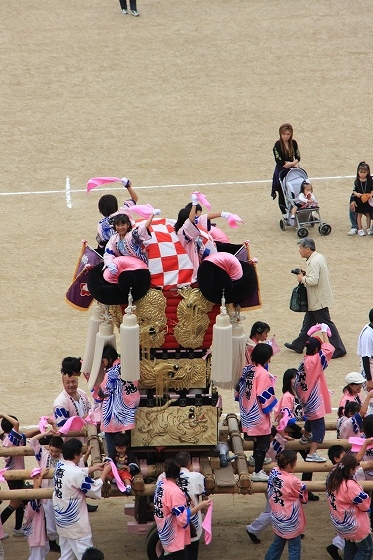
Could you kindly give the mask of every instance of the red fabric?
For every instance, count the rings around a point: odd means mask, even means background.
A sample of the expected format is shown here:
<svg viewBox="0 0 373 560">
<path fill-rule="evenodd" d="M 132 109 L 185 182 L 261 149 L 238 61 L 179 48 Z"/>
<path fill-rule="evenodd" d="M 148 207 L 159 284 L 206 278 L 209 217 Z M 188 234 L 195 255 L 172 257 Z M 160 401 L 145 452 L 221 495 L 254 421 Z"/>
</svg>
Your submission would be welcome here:
<svg viewBox="0 0 373 560">
<path fill-rule="evenodd" d="M 117 469 L 119 470 L 117 471 L 120 478 L 125 484 L 127 480 L 128 481 L 131 482 L 133 477 L 132 476 L 130 472 L 125 470 L 121 470 Z M 114 479 L 114 475 L 112 471 L 111 470 L 108 474 L 108 476 L 112 476 Z"/>
<path fill-rule="evenodd" d="M 149 229 L 152 234 L 152 239 L 144 243 L 149 257 L 149 261 L 148 265 L 151 276 L 151 287 L 155 287 L 167 289 L 189 285 L 192 280 L 193 266 L 186 252 L 180 242 L 174 230 L 174 221 L 164 218 L 160 219 L 154 219 Z"/>
</svg>

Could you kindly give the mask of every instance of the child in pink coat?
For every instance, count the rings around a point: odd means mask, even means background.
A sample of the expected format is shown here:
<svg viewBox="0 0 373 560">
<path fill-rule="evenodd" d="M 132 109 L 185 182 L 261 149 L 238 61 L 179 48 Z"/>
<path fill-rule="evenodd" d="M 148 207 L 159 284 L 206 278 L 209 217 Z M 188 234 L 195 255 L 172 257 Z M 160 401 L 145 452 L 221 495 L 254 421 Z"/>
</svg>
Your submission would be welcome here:
<svg viewBox="0 0 373 560">
<path fill-rule="evenodd" d="M 46 557 L 50 549 L 46 532 L 45 517 L 42 500 L 38 499 L 31 499 L 26 506 L 24 519 L 23 530 L 28 542 L 30 553 L 29 560 L 45 560 Z M 35 489 L 41 488 L 44 475 L 50 470 L 37 468 L 32 471 L 31 475 L 33 479 Z"/>
<path fill-rule="evenodd" d="M 264 367 L 269 363 L 273 353 L 272 347 L 266 344 L 257 344 L 254 349 L 251 356 L 252 364 L 245 367 L 237 386 L 241 418 L 242 429 L 245 439 L 254 439 L 254 449 L 255 471 L 251 477 L 251 481 L 262 482 L 266 482 L 269 478 L 263 470 L 263 466 L 266 454 L 270 445 L 271 430 L 272 426 L 271 421 L 271 413 L 277 402 L 274 391 L 274 385 L 275 379 Z"/>
<path fill-rule="evenodd" d="M 295 391 L 302 407 L 306 421 L 304 427 L 305 431 L 299 442 L 306 445 L 311 442 L 309 452 L 305 460 L 308 462 L 324 462 L 327 460 L 317 455 L 318 444 L 323 442 L 325 435 L 325 415 L 332 412 L 331 401 L 326 382 L 324 371 L 326 369 L 335 349 L 328 341 L 327 331 L 328 327 L 326 324 L 322 324 L 321 329 L 322 331 L 323 341 L 318 337 L 311 336 L 306 342 L 306 354 L 298 369 L 294 385 Z"/>
<path fill-rule="evenodd" d="M 373 543 L 371 533 L 370 521 L 368 513 L 370 510 L 370 496 L 364 492 L 362 487 L 353 479 L 358 463 L 355 457 L 350 454 L 345 454 L 339 464 L 330 474 L 327 480 L 326 489 L 330 512 L 332 522 L 338 535 L 345 539 L 344 558 L 350 560 L 355 558 L 371 560 L 373 552 Z"/>
<path fill-rule="evenodd" d="M 297 460 L 297 455 L 296 451 L 290 450 L 283 450 L 277 457 L 278 468 L 272 469 L 268 483 L 268 495 L 271 512 L 271 518 L 272 528 L 275 534 L 275 538 L 265 556 L 265 560 L 279 560 L 286 544 L 288 542 L 289 556 L 292 560 L 300 560 L 301 556 L 301 534 L 303 533 L 306 523 L 302 503 L 307 503 L 307 490 L 305 485 L 293 474 L 294 472 Z"/>
<path fill-rule="evenodd" d="M 202 501 L 190 508 L 187 503 L 185 494 L 181 488 L 177 484 L 180 474 L 180 465 L 173 459 L 167 459 L 164 464 L 166 478 L 162 478 L 157 484 L 154 496 L 154 516 L 160 540 L 164 550 L 167 554 L 167 558 L 175 560 L 185 560 L 185 547 L 191 543 L 190 523 L 193 516 L 199 511 L 203 509 L 207 509 L 211 503 L 211 500 Z"/>
<path fill-rule="evenodd" d="M 347 401 L 347 402 L 344 408 L 344 415 L 337 421 L 337 439 L 348 439 L 351 437 L 361 437 L 361 434 L 363 426 L 363 420 L 367 412 L 370 402 L 373 397 L 373 391 L 370 391 L 367 395 L 362 405 L 359 404 L 355 401 Z"/>
<path fill-rule="evenodd" d="M 193 266 L 193 273 L 192 282 L 196 282 L 197 278 L 197 273 L 199 266 L 203 259 L 212 254 L 217 253 L 217 249 L 214 240 L 208 230 L 207 215 L 203 215 L 199 217 L 198 226 L 195 222 L 198 201 L 196 195 L 192 194 L 192 205 L 190 210 L 184 208 L 179 211 L 178 218 L 174 226 L 175 231 Z"/>
</svg>

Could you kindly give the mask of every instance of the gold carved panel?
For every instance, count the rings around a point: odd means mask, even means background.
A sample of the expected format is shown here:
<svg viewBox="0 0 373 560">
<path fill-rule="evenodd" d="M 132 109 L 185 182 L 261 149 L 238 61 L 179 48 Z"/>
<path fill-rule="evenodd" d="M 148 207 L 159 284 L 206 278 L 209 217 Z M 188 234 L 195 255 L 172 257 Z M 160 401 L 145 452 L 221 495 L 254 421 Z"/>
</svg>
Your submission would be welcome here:
<svg viewBox="0 0 373 560">
<path fill-rule="evenodd" d="M 156 389 L 156 395 L 162 395 L 171 388 L 179 391 L 183 389 L 206 387 L 210 379 L 210 360 L 201 358 L 187 359 L 158 359 L 150 360 L 143 357 L 140 363 L 140 374 L 139 389 Z"/>
<path fill-rule="evenodd" d="M 184 407 L 170 406 L 174 400 L 170 400 L 167 404 L 162 407 L 156 407 L 152 408 L 140 407 L 137 412 L 136 417 L 136 427 L 131 432 L 131 447 L 152 446 L 163 446 L 194 445 L 205 446 L 216 445 L 218 441 L 218 408 L 210 406 L 197 406 L 193 405 Z"/>
<path fill-rule="evenodd" d="M 177 307 L 177 314 L 178 322 L 174 329 L 174 336 L 181 347 L 195 349 L 202 346 L 205 334 L 210 322 L 208 315 L 214 304 L 206 299 L 197 288 L 186 287 L 178 290 L 182 298 Z"/>
</svg>

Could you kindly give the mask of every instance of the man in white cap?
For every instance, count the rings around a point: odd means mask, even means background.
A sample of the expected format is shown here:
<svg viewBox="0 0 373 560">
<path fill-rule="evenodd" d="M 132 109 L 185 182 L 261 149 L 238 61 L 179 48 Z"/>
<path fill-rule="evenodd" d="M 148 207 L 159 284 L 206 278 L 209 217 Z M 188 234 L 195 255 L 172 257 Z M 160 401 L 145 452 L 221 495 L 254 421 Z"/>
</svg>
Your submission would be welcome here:
<svg viewBox="0 0 373 560">
<path fill-rule="evenodd" d="M 373 307 L 369 313 L 369 323 L 365 325 L 361 332 L 359 336 L 357 349 L 357 353 L 361 358 L 361 373 L 365 378 L 367 382 L 366 387 L 367 391 L 373 390 Z"/>
</svg>

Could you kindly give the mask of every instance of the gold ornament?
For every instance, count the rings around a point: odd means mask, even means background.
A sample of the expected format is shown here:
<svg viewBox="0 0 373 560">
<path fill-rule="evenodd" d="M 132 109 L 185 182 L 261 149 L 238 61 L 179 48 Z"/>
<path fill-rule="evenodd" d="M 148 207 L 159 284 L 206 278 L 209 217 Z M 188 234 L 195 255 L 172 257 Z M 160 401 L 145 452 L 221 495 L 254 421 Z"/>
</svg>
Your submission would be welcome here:
<svg viewBox="0 0 373 560">
<path fill-rule="evenodd" d="M 136 302 L 136 308 L 135 313 L 137 317 L 140 328 L 140 343 L 144 355 L 149 357 L 149 348 L 160 348 L 164 343 L 167 332 L 167 318 L 165 313 L 167 301 L 161 290 L 150 289 L 145 296 Z"/>
<path fill-rule="evenodd" d="M 187 444 L 200 445 L 216 445 L 217 441 L 217 408 L 209 406 L 197 406 L 193 405 L 185 407 L 171 407 L 171 404 L 178 399 L 171 399 L 162 407 L 150 409 L 144 408 L 139 408 L 137 414 L 136 423 L 136 427 L 131 433 L 131 443 L 132 447 L 153 445 L 183 445 Z"/>
<path fill-rule="evenodd" d="M 204 337 L 207 329 L 210 323 L 210 320 L 207 314 L 210 312 L 214 304 L 206 299 L 197 288 L 186 287 L 178 290 L 178 292 L 182 298 L 177 308 L 177 314 L 178 322 L 174 329 L 174 336 L 181 347 L 194 349 L 202 347 Z"/>
<path fill-rule="evenodd" d="M 150 389 L 155 388 L 157 396 L 161 396 L 171 388 L 179 391 L 183 389 L 205 387 L 208 381 L 207 378 L 210 371 L 210 365 L 209 360 L 204 360 L 200 358 L 188 359 L 149 360 L 143 357 L 140 363 L 140 378 L 139 389 Z"/>
</svg>

